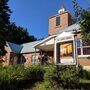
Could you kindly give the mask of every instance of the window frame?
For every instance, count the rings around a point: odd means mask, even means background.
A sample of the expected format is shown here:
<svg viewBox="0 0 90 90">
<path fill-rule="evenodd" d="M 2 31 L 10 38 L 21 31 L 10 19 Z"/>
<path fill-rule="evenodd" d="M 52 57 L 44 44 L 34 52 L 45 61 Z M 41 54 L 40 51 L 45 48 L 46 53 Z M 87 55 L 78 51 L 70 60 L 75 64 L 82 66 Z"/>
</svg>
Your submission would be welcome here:
<svg viewBox="0 0 90 90">
<path fill-rule="evenodd" d="M 56 27 L 60 26 L 60 16 L 56 16 L 56 21 L 55 25 Z"/>
<path fill-rule="evenodd" d="M 78 57 L 90 57 L 90 55 L 88 54 L 85 55 L 83 52 L 83 48 L 87 48 L 90 47 L 90 45 L 88 46 L 83 46 L 83 42 L 81 38 L 77 39 L 80 40 L 80 47 L 77 46 L 77 51 L 79 47 L 81 51 L 81 54 L 79 56 L 77 52 Z M 78 45 L 78 44 L 77 43 L 77 45 Z"/>
<path fill-rule="evenodd" d="M 31 58 L 31 63 L 37 63 L 38 60 L 38 56 L 36 55 L 32 55 Z M 34 59 L 33 60 L 33 58 L 34 58 Z"/>
</svg>

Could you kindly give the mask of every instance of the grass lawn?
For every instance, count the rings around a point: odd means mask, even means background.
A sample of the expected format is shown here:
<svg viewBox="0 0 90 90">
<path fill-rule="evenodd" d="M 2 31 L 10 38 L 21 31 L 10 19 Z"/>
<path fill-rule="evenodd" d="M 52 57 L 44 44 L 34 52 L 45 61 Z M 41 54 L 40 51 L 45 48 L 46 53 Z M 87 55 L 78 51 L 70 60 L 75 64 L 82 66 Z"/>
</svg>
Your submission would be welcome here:
<svg viewBox="0 0 90 90">
<path fill-rule="evenodd" d="M 86 83 L 90 84 L 90 80 L 80 79 L 80 83 Z"/>
<path fill-rule="evenodd" d="M 31 88 L 30 86 L 31 84 L 26 85 L 29 87 L 23 89 L 28 90 L 28 89 L 35 90 L 54 90 L 56 89 L 52 87 L 48 81 L 42 80 L 44 81 L 38 82 L 36 82 Z M 82 90 L 90 90 L 90 80 L 81 79 L 80 81 L 80 85 L 82 86 L 80 86 Z M 62 87 L 61 90 L 64 90 Z M 69 88 L 69 90 L 70 90 L 70 89 Z M 80 89 L 79 88 L 79 90 L 80 90 Z"/>
</svg>

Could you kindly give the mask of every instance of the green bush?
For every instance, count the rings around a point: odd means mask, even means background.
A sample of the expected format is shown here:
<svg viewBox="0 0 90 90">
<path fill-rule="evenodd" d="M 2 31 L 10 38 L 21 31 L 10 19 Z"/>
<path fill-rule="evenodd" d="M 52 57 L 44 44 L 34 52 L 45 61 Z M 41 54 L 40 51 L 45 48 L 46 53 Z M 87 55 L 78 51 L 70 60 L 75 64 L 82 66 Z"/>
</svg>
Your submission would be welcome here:
<svg viewBox="0 0 90 90">
<path fill-rule="evenodd" d="M 15 65 L 17 66 L 12 66 L 2 67 L 1 65 L 0 70 L 0 89 L 5 89 L 3 90 L 12 89 L 10 90 L 17 89 L 19 87 L 23 87 L 23 84 L 26 80 L 26 82 L 31 81 L 33 83 L 32 81 L 38 81 L 43 79 L 44 75 L 44 70 L 41 66 L 37 65 L 34 65 L 29 67 L 25 67 L 22 65 Z"/>
<path fill-rule="evenodd" d="M 81 79 L 83 79 L 90 80 L 90 71 L 85 70 L 81 69 L 79 73 Z"/>
<path fill-rule="evenodd" d="M 10 66 L 4 67 L 0 67 L 0 86 L 1 90 L 2 88 L 6 89 L 4 88 L 8 89 L 11 88 L 9 89 L 13 88 L 11 89 L 18 87 L 17 85 L 19 84 L 18 79 L 20 79 L 24 77 L 24 68 L 23 70 L 21 65 L 17 65 L 19 66 Z"/>
<path fill-rule="evenodd" d="M 38 90 L 55 90 L 51 85 L 51 84 L 48 78 L 49 78 L 48 75 L 50 75 L 50 72 L 51 74 L 54 68 L 52 67 L 56 65 L 45 65 L 42 67 L 43 66 L 39 66 L 42 70 L 41 69 L 41 73 L 43 69 L 43 72 L 44 76 L 43 79 L 41 78 L 43 80 L 39 80 L 39 82 L 35 83 L 35 87 L 34 85 L 35 88 L 33 89 Z M 33 66 L 37 69 L 36 67 L 38 66 Z M 42 76 L 43 76 L 43 75 L 39 75 Z"/>
<path fill-rule="evenodd" d="M 80 88 L 79 81 L 79 79 L 85 78 L 86 79 L 90 79 L 90 72 L 88 72 L 84 70 L 83 70 L 81 66 L 78 67 L 69 65 L 52 65 L 44 66 L 36 65 L 32 65 L 28 67 L 24 67 L 23 65 L 18 65 L 14 66 L 10 66 L 4 67 L 0 66 L 0 90 L 2 89 L 7 90 L 7 89 L 14 90 L 18 89 L 18 87 L 22 90 L 22 89 L 26 84 L 24 83 L 30 84 L 28 85 L 33 85 L 35 82 L 40 81 L 40 82 L 37 86 L 38 90 L 42 89 L 43 90 L 43 89 L 48 90 L 52 90 L 66 88 L 66 89 L 69 88 L 69 89 L 71 88 L 73 89 Z"/>
<path fill-rule="evenodd" d="M 77 88 L 77 87 L 79 83 L 79 73 L 80 69 L 78 68 L 75 67 L 77 66 L 63 65 L 56 65 L 58 66 L 53 66 L 53 68 L 51 72 L 49 69 L 48 75 L 47 73 L 46 78 L 50 81 L 51 85 L 55 88 L 62 88 L 60 87 L 67 88 Z"/>
<path fill-rule="evenodd" d="M 38 65 L 31 65 L 31 66 L 27 68 L 26 75 L 25 76 L 30 79 L 38 81 L 36 80 L 43 80 L 44 76 L 44 72 L 45 72 L 42 66 Z"/>
<path fill-rule="evenodd" d="M 49 81 L 45 80 L 44 81 L 36 83 L 35 85 L 35 89 L 33 90 L 55 90 L 51 85 Z M 62 90 L 62 89 L 61 88 L 61 90 Z"/>
</svg>

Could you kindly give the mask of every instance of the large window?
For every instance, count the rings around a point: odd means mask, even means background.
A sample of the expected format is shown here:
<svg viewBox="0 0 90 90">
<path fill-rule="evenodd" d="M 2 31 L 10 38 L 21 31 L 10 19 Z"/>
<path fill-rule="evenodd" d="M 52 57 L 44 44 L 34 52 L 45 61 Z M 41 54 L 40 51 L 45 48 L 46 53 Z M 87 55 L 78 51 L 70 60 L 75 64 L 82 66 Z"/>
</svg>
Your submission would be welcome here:
<svg viewBox="0 0 90 90">
<path fill-rule="evenodd" d="M 56 19 L 56 26 L 59 26 L 60 24 L 60 16 L 57 16 Z"/>
<path fill-rule="evenodd" d="M 73 41 L 70 41 L 66 42 L 57 44 L 57 56 L 58 60 L 57 58 L 57 63 L 60 63 L 69 64 L 74 62 L 74 56 L 73 45 Z"/>
<path fill-rule="evenodd" d="M 83 40 L 79 39 L 77 41 L 77 47 L 78 55 L 90 55 L 90 44 L 82 41 Z"/>
</svg>

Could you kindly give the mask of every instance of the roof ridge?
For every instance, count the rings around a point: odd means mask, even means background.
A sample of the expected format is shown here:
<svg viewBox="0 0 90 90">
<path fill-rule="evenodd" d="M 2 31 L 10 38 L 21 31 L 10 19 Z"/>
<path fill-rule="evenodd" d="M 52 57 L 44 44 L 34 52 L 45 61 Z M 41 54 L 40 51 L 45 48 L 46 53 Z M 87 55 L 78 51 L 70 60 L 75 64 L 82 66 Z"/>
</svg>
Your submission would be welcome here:
<svg viewBox="0 0 90 90">
<path fill-rule="evenodd" d="M 77 23 L 75 23 L 71 25 L 62 29 L 58 32 L 57 32 L 52 35 L 60 34 L 58 33 L 64 32 L 64 30 L 68 29 L 73 26 L 76 25 L 80 25 Z M 72 28 L 72 30 L 73 30 L 73 29 Z"/>
</svg>

